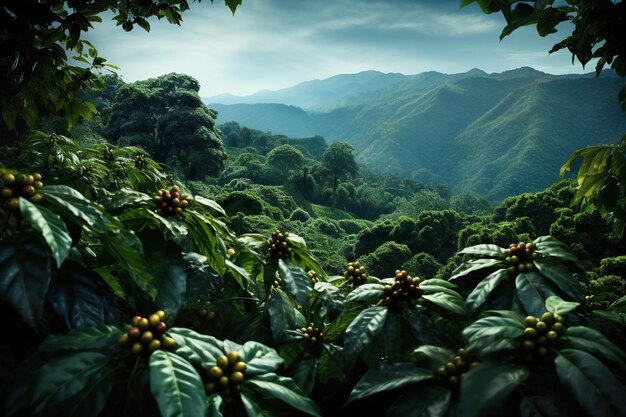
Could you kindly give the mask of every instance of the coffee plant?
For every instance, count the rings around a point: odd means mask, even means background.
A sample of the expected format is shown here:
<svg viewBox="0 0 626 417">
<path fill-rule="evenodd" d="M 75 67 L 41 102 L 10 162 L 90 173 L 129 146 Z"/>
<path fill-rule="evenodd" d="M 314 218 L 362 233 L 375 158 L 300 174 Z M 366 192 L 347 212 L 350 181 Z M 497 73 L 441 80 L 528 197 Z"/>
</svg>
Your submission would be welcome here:
<svg viewBox="0 0 626 417">
<path fill-rule="evenodd" d="M 606 417 L 626 415 L 626 354 L 597 325 L 599 319 L 624 327 L 625 302 L 622 298 L 603 310 L 591 310 L 579 281 L 587 279 L 578 261 L 566 245 L 548 235 L 503 247 L 488 244 L 469 247 L 458 253 L 464 262 L 447 279 L 419 277 L 394 265 L 378 265 L 391 276 L 372 277 L 359 262 L 348 262 L 343 276 L 328 276 L 296 231 L 236 235 L 227 226 L 227 215 L 215 201 L 192 193 L 140 149 L 103 145 L 83 146 L 61 135 L 35 132 L 20 148 L 3 148 L 0 170 L 0 298 L 3 325 L 0 412 L 3 416 L 205 416 L 320 415 L 459 416 L 577 416 Z"/>
</svg>

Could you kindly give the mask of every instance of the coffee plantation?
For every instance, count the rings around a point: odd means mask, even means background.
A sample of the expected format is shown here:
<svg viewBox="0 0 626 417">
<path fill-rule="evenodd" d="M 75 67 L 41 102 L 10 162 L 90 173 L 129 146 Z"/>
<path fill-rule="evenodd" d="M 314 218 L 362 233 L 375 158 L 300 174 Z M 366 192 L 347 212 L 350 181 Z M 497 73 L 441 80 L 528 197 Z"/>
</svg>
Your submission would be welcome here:
<svg viewBox="0 0 626 417">
<path fill-rule="evenodd" d="M 130 150 L 109 147 L 120 158 L 105 160 L 98 148 L 83 147 L 60 135 L 48 155 L 73 155 L 51 165 L 30 147 L 18 150 L 27 167 L 3 167 L 4 187 L 36 183 L 45 174 L 46 184 L 36 189 L 43 199 L 35 205 L 25 193 L 17 192 L 18 210 L 3 206 L 2 215 L 17 221 L 5 224 L 0 245 L 4 310 L 11 318 L 7 329 L 23 336 L 8 340 L 12 352 L 20 359 L 6 379 L 2 404 L 3 415 L 109 415 L 132 412 L 133 416 L 302 414 L 332 416 L 369 409 L 375 415 L 399 415 L 411 409 L 428 416 L 492 415 L 495 410 L 529 417 L 529 409 L 576 408 L 576 415 L 615 416 L 625 413 L 623 377 L 626 370 L 626 354 L 600 331 L 584 302 L 579 263 L 568 247 L 549 235 L 503 248 L 487 243 L 462 249 L 465 260 L 450 274 L 450 280 L 413 276 L 401 269 L 390 268 L 391 278 L 369 276 L 358 262 L 348 262 L 344 276 L 326 275 L 299 235 L 276 230 L 269 236 L 250 234 L 236 235 L 226 226 L 220 205 L 204 197 L 191 195 L 182 185 L 167 185 L 167 177 L 147 158 L 144 167 L 138 167 Z M 120 184 L 108 175 L 91 175 L 87 195 L 76 190 L 82 155 L 89 155 L 95 173 L 124 169 L 128 174 Z M 169 208 L 186 200 L 184 217 Z"/>
<path fill-rule="evenodd" d="M 453 200 L 448 189 L 368 172 L 357 178 L 352 145 L 339 141 L 327 146 L 323 138 L 294 139 L 227 124 L 233 157 L 228 162 L 214 112 L 201 103 L 197 80 L 179 73 L 128 85 L 118 79 L 103 110 L 82 97 L 105 84 L 94 72 L 110 66 L 82 36 L 108 10 L 124 31 L 151 27 L 145 18 L 156 17 L 179 24 L 188 1 L 52 1 L 45 3 L 28 0 L 1 7 L 3 21 L 19 27 L 10 8 L 34 9 L 23 14 L 25 35 L 0 63 L 13 85 L 2 98 L 0 134 L 18 135 L 0 147 L 0 373 L 0 415 L 8 417 L 254 417 L 258 416 L 519 417 L 617 417 L 626 415 L 626 314 L 624 241 L 623 146 L 602 146 L 574 153 L 563 170 L 584 159 L 577 183 L 564 181 L 543 192 L 505 199 L 491 216 L 489 202 L 468 196 Z M 506 34 L 523 25 L 538 23 L 539 30 L 549 32 L 577 8 L 550 7 L 553 2 L 477 2 L 485 12 L 506 11 Z M 53 114 L 94 136 L 75 139 L 56 129 Z M 600 69 L 614 58 L 620 74 L 624 74 L 618 51 L 600 48 Z M 560 45 L 582 53 L 590 42 L 572 42 L 589 31 L 582 31 Z M 186 132 L 178 124 L 192 115 L 202 122 Z M 73 52 L 86 67 L 69 65 L 65 50 Z M 76 123 L 100 110 L 102 118 L 90 124 Z M 234 13 L 242 0 L 225 0 Z M 589 203 L 582 208 L 569 205 L 572 199 Z M 214 182 L 201 182 L 205 175 L 220 175 Z M 450 210 L 452 200 L 467 212 Z M 96 131 L 111 137 L 107 142 Z"/>
</svg>

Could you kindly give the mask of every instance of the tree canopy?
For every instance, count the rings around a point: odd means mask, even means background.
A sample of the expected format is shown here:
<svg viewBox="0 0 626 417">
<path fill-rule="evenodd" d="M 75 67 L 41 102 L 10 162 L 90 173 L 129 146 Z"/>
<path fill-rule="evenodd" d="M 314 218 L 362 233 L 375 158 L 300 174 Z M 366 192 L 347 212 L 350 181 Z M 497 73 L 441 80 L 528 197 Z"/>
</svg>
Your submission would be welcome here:
<svg viewBox="0 0 626 417">
<path fill-rule="evenodd" d="M 165 162 L 178 167 L 185 178 L 192 179 L 201 179 L 207 175 L 216 175 L 223 171 L 225 156 L 220 132 L 215 125 L 216 113 L 203 104 L 198 94 L 199 88 L 198 80 L 186 75 L 172 73 L 153 79 L 123 85 L 118 90 L 114 103 L 111 107 L 106 135 L 111 142 L 123 145 L 141 146 L 159 162 Z"/>
<path fill-rule="evenodd" d="M 332 200 L 335 201 L 339 181 L 347 176 L 353 176 L 357 173 L 358 169 L 357 165 L 354 159 L 353 150 L 352 146 L 344 142 L 337 141 L 332 143 L 325 151 L 322 159 L 322 163 L 331 180 L 332 194 Z"/>
</svg>

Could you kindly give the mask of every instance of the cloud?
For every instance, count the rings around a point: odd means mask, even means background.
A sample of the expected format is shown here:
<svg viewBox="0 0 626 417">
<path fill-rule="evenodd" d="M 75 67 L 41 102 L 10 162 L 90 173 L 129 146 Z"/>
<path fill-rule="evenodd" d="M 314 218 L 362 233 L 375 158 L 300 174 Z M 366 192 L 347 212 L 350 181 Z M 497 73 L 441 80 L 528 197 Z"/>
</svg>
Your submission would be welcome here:
<svg viewBox="0 0 626 417">
<path fill-rule="evenodd" d="M 446 72 L 463 72 L 475 66 L 492 72 L 531 64 L 537 60 L 531 55 L 549 50 L 549 45 L 537 35 L 522 31 L 522 37 L 515 34 L 500 44 L 498 36 L 504 21 L 499 15 L 484 15 L 476 8 L 459 9 L 457 1 L 365 0 L 336 0 L 329 2 L 267 0 L 262 2 L 246 1 L 233 17 L 228 9 L 219 3 L 192 4 L 192 9 L 184 13 L 182 27 L 155 20 L 151 21 L 152 29 L 148 34 L 138 27 L 128 34 L 110 22 L 97 25 L 88 37 L 109 61 L 121 67 L 121 73 L 126 81 L 134 81 L 172 72 L 188 73 L 198 79 L 202 87 L 201 94 L 207 96 L 221 93 L 250 94 L 258 90 L 283 88 L 306 80 L 371 69 L 392 72 L 414 73 L 431 70 Z M 555 66 L 549 58 L 543 62 L 544 67 Z"/>
</svg>

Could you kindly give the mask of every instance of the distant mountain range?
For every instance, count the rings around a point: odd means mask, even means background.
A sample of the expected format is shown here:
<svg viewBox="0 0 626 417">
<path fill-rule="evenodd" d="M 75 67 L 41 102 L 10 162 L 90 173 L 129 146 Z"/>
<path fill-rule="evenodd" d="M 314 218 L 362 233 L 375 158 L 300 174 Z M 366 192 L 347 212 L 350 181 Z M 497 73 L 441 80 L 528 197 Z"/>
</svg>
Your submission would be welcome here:
<svg viewBox="0 0 626 417">
<path fill-rule="evenodd" d="M 435 72 L 426 72 L 415 75 L 387 74 L 373 71 L 335 76 L 324 80 L 309 81 L 290 88 L 274 91 L 263 91 L 247 97 L 221 96 L 204 99 L 208 105 L 218 111 L 218 123 L 236 121 L 243 126 L 295 137 L 322 135 L 328 140 L 345 140 L 355 147 L 359 161 L 369 167 L 431 183 L 447 182 L 456 192 L 473 192 L 495 200 L 522 192 L 541 189 L 557 180 L 558 169 L 573 150 L 593 144 L 617 142 L 626 132 L 626 117 L 617 104 L 617 94 L 624 81 L 607 71 L 596 79 L 593 74 L 551 75 L 526 67 L 491 75 L 475 68 L 467 73 L 449 75 Z"/>
</svg>

